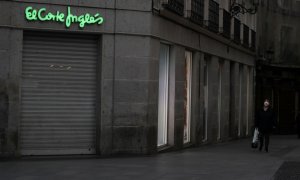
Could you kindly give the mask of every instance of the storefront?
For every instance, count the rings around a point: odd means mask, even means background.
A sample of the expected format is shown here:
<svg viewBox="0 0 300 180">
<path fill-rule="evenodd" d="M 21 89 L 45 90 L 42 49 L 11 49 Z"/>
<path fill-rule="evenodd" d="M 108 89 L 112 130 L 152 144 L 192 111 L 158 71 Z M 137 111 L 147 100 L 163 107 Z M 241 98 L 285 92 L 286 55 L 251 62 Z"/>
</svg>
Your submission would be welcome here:
<svg viewBox="0 0 300 180">
<path fill-rule="evenodd" d="M 22 155 L 73 154 L 96 154 L 96 111 L 97 107 L 96 103 L 97 91 L 97 76 L 99 45 L 99 38 L 95 36 L 67 33 L 45 32 L 25 31 L 23 35 L 22 70 L 21 87 L 21 110 L 20 135 L 20 149 Z"/>
<path fill-rule="evenodd" d="M 93 1 L 51 2 L 25 1 L 0 1 L 0 13 L 6 14 L 0 20 L 0 58 L 0 104 L 0 156 L 53 155 L 69 155 L 94 154 L 104 156 L 119 154 L 152 154 L 167 150 L 174 150 L 211 143 L 216 143 L 249 136 L 253 118 L 252 110 L 253 102 L 253 70 L 255 55 L 250 49 L 234 43 L 222 36 L 197 24 L 193 24 L 189 19 L 182 17 L 166 8 L 157 11 L 152 1 L 134 2 Z"/>
<path fill-rule="evenodd" d="M 0 31 L 2 35 L 2 72 L 3 92 L 8 98 L 7 117 L 2 119 L 2 126 L 1 149 L 3 153 L 19 155 L 37 155 L 94 154 L 99 153 L 99 136 L 100 128 L 99 115 L 101 103 L 101 80 L 102 40 L 103 30 L 109 23 L 105 23 L 105 9 L 81 7 L 74 4 L 56 4 L 17 2 L 0 2 L 1 12 L 6 12 L 5 8 L 10 11 L 5 15 L 12 20 L 1 20 Z M 13 91 L 11 83 L 15 86 Z"/>
</svg>

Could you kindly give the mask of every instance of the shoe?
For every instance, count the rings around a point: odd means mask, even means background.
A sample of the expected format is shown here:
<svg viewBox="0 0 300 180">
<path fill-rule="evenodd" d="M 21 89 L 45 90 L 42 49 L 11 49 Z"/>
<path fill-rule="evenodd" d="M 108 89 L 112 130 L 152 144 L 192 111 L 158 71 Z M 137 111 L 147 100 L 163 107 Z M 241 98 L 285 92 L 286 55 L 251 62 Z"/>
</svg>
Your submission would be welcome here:
<svg viewBox="0 0 300 180">
<path fill-rule="evenodd" d="M 265 150 L 268 154 L 268 148 L 267 148 Z"/>
</svg>

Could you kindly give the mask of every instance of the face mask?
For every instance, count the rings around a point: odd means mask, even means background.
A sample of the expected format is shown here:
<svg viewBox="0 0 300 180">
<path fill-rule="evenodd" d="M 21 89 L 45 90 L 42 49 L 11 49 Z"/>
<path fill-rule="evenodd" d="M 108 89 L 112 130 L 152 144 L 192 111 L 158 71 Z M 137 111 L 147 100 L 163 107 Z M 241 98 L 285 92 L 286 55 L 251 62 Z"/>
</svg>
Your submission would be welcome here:
<svg viewBox="0 0 300 180">
<path fill-rule="evenodd" d="M 267 107 L 269 106 L 269 102 L 265 101 L 267 102 L 264 102 L 264 106 Z"/>
</svg>

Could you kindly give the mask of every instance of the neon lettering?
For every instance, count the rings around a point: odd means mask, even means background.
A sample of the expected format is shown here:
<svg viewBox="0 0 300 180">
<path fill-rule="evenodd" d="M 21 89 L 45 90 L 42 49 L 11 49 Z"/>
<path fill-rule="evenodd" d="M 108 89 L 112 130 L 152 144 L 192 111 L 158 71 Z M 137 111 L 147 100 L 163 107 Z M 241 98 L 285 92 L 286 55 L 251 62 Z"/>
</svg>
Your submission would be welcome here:
<svg viewBox="0 0 300 180">
<path fill-rule="evenodd" d="M 27 7 L 25 11 L 26 17 L 26 19 L 30 21 L 35 20 L 37 20 L 36 14 L 36 10 L 32 10 L 34 9 L 31 7 Z"/>
<path fill-rule="evenodd" d="M 25 8 L 25 18 L 29 21 L 39 21 L 43 22 L 47 21 L 51 21 L 60 23 L 64 23 L 67 28 L 69 28 L 72 24 L 77 23 L 80 28 L 84 28 L 87 24 L 95 24 L 100 25 L 104 22 L 103 16 L 102 18 L 98 12 L 94 15 L 87 13 L 79 15 L 76 15 L 72 14 L 71 7 L 67 7 L 67 15 L 59 11 L 54 12 L 56 13 L 49 12 L 48 13 L 46 8 L 34 9 L 34 8 L 30 6 Z"/>
</svg>

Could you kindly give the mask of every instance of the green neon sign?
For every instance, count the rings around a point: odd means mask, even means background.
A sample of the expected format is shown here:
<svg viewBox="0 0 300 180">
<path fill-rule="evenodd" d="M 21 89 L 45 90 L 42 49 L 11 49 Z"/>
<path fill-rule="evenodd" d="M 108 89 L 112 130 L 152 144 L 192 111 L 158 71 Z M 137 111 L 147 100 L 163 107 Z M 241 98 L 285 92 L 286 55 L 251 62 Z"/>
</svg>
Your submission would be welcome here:
<svg viewBox="0 0 300 180">
<path fill-rule="evenodd" d="M 47 12 L 47 8 L 34 9 L 34 8 L 30 6 L 25 8 L 25 14 L 26 20 L 31 21 L 39 21 L 43 22 L 48 21 L 52 21 L 60 23 L 64 23 L 67 28 L 69 28 L 72 24 L 77 23 L 82 30 L 86 25 L 93 24 L 101 25 L 104 21 L 103 17 L 101 17 L 99 13 L 92 15 L 88 13 L 80 15 L 76 15 L 72 14 L 71 9 L 71 7 L 67 6 L 67 14 L 63 13 L 64 12 L 56 11 L 55 13 L 51 12 Z"/>
</svg>

